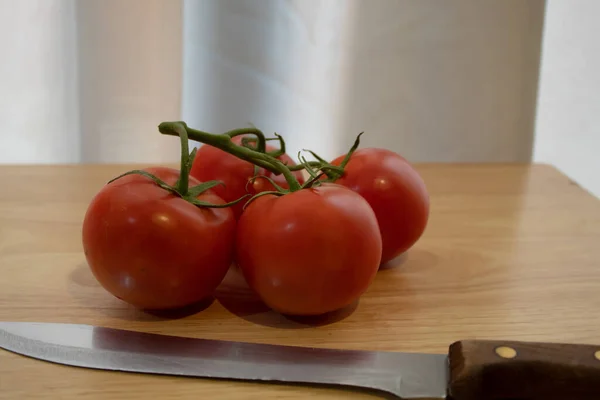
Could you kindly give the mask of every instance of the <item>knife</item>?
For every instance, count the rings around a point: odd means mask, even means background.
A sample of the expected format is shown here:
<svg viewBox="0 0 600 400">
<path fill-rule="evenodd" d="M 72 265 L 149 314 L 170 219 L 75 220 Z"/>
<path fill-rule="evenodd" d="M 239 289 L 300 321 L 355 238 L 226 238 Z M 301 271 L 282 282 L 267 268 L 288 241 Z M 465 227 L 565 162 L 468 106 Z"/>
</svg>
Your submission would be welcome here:
<svg viewBox="0 0 600 400">
<path fill-rule="evenodd" d="M 448 355 L 328 349 L 189 338 L 74 324 L 15 322 L 0 322 L 0 347 L 18 354 L 55 363 L 96 369 L 209 378 L 339 386 L 347 389 L 358 388 L 376 391 L 402 399 L 505 400 L 600 400 L 600 346 L 506 341 L 461 341 L 450 344 Z"/>
</svg>

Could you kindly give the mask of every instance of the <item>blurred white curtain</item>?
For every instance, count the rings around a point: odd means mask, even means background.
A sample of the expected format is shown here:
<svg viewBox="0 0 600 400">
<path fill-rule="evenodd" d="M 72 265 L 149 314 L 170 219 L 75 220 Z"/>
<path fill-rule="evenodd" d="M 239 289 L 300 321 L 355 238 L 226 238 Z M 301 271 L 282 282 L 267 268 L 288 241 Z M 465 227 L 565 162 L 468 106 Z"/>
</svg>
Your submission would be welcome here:
<svg viewBox="0 0 600 400">
<path fill-rule="evenodd" d="M 0 0 L 0 16 L 2 20 L 0 27 L 0 47 L 2 51 L 2 60 L 0 64 L 0 163 L 27 162 L 38 162 L 42 163 L 78 161 L 81 142 L 79 134 L 79 110 L 77 98 L 75 14 L 73 3 L 61 0 L 33 1 L 28 0 L 22 1 Z"/>
<path fill-rule="evenodd" d="M 542 0 L 451 0 L 184 0 L 184 38 L 183 117 L 192 124 L 216 131 L 222 131 L 253 123 L 267 132 L 277 131 L 286 137 L 292 153 L 308 147 L 330 157 L 344 152 L 359 132 L 365 131 L 364 144 L 392 148 L 414 161 L 530 161 L 544 4 Z"/>
<path fill-rule="evenodd" d="M 544 0 L 451 0 L 121 0 L 0 0 L 0 12 L 5 21 L 0 28 L 3 61 L 0 65 L 0 163 L 137 162 L 177 161 L 178 142 L 157 133 L 155 125 L 164 120 L 183 119 L 200 128 L 216 132 L 254 124 L 268 133 L 276 131 L 286 136 L 290 153 L 309 147 L 329 158 L 345 151 L 359 131 L 365 131 L 364 144 L 388 147 L 415 161 L 529 161 L 531 152 L 541 28 L 544 9 Z"/>
<path fill-rule="evenodd" d="M 556 0 L 550 0 L 547 5 L 546 20 L 544 31 L 542 66 L 540 74 L 540 89 L 535 134 L 534 161 L 550 163 L 559 168 L 596 196 L 600 198 L 600 158 L 598 154 L 600 150 L 600 103 L 599 99 L 600 85 L 600 55 L 598 41 L 600 37 L 600 27 L 597 20 L 600 15 L 600 2 L 596 0 L 579 0 L 575 3 Z"/>
<path fill-rule="evenodd" d="M 3 51 L 0 66 L 0 163 L 32 163 L 159 162 L 177 160 L 178 141 L 159 135 L 156 127 L 161 120 L 180 119 L 182 51 L 181 19 L 181 2 L 177 0 L 0 0 L 0 15 L 3 20 L 0 30 L 0 47 Z"/>
</svg>

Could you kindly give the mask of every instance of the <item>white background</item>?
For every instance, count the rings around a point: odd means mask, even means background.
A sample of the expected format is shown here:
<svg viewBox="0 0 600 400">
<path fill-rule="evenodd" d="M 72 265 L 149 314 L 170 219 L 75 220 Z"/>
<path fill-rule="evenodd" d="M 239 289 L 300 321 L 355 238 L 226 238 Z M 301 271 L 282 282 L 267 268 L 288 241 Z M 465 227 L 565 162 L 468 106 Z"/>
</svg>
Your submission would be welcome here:
<svg viewBox="0 0 600 400">
<path fill-rule="evenodd" d="M 0 163 L 158 162 L 178 160 L 178 142 L 157 134 L 155 125 L 164 120 L 184 118 L 200 128 L 217 131 L 234 128 L 252 122 L 270 133 L 275 130 L 287 136 L 291 153 L 308 146 L 331 158 L 345 149 L 358 131 L 366 130 L 365 144 L 389 147 L 414 161 L 469 162 L 526 162 L 530 160 L 552 163 L 589 190 L 600 196 L 600 59 L 599 30 L 600 0 L 549 0 L 544 18 L 543 0 L 470 1 L 352 0 L 0 0 L 0 48 L 4 49 L 0 69 Z M 538 59 L 544 21 L 541 67 Z"/>
<path fill-rule="evenodd" d="M 600 20 L 600 0 L 550 0 L 547 5 L 542 57 L 534 152 L 534 161 L 552 163 L 586 188 L 600 197 Z"/>
</svg>

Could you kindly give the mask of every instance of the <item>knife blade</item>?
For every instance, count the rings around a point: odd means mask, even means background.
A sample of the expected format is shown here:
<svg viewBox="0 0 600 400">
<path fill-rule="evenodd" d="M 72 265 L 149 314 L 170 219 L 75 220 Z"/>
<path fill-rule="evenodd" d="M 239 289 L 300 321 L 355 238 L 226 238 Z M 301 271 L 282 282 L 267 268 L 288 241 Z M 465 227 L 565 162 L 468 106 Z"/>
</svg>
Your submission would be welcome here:
<svg viewBox="0 0 600 400">
<path fill-rule="evenodd" d="M 600 399 L 600 346 L 586 345 L 497 341 L 460 341 L 450 345 L 448 354 L 427 354 L 315 348 L 201 339 L 147 333 L 86 325 L 52 323 L 0 322 L 0 348 L 22 355 L 59 364 L 96 369 L 154 374 L 160 374 L 207 378 L 326 385 L 373 390 L 403 399 L 433 399 L 476 400 L 493 399 L 547 400 L 560 399 L 583 400 Z"/>
</svg>

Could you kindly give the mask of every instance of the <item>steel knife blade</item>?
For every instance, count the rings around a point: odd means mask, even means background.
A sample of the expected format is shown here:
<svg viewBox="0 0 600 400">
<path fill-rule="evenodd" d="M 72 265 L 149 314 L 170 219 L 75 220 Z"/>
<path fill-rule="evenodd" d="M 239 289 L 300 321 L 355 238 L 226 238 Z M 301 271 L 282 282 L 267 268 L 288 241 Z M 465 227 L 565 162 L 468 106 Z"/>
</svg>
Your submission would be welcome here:
<svg viewBox="0 0 600 400">
<path fill-rule="evenodd" d="M 338 386 L 346 389 L 359 388 L 377 391 L 403 399 L 437 399 L 472 400 L 495 399 L 546 400 L 550 399 L 595 400 L 600 399 L 600 346 L 573 344 L 537 343 L 506 341 L 459 341 L 450 345 L 448 354 L 428 354 L 334 349 L 288 346 L 190 338 L 85 325 L 54 323 L 0 322 L 0 347 L 18 354 L 55 363 L 94 369 L 207 378 Z"/>
</svg>

